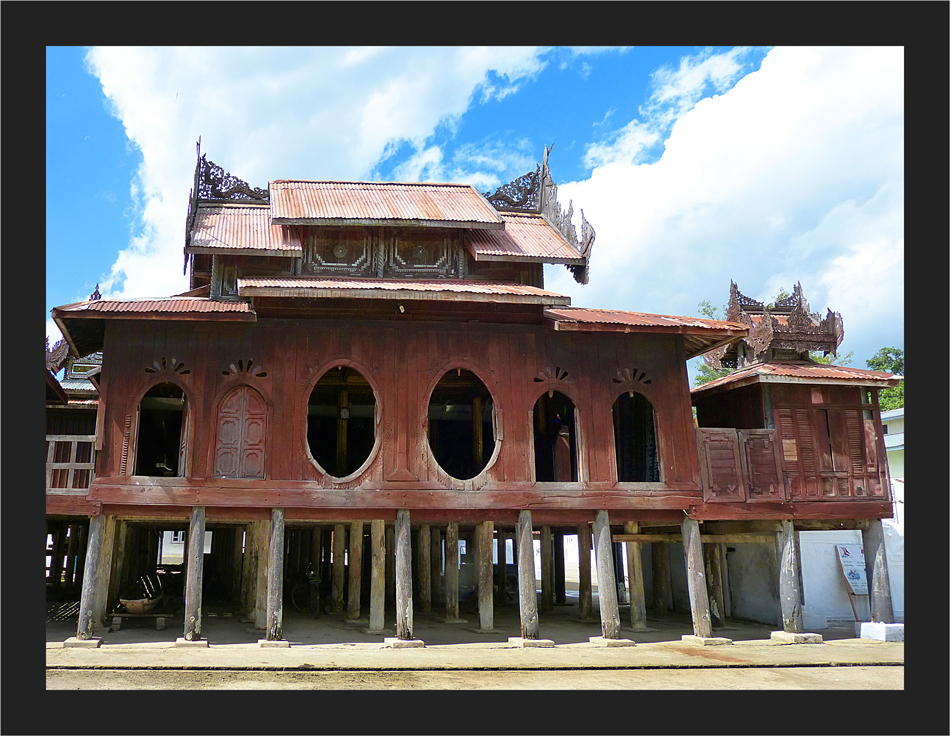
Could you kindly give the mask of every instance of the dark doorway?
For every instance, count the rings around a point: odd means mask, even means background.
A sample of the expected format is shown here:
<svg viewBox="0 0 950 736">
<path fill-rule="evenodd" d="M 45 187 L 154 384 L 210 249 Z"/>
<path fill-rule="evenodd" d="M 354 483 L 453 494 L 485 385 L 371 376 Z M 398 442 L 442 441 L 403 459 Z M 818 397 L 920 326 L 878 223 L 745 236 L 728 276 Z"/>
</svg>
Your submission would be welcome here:
<svg viewBox="0 0 950 736">
<path fill-rule="evenodd" d="M 614 429 L 618 477 L 618 482 L 658 482 L 660 478 L 654 412 L 651 402 L 639 392 L 631 391 L 620 395 L 614 403 L 612 410 Z"/>
<path fill-rule="evenodd" d="M 576 482 L 578 478 L 577 467 L 577 452 L 574 402 L 559 391 L 548 391 L 537 400 L 533 409 L 535 476 L 537 482 Z"/>
<path fill-rule="evenodd" d="M 436 461 L 447 474 L 457 479 L 464 480 L 473 478 L 485 468 L 494 451 L 493 404 L 491 395 L 484 383 L 472 372 L 462 369 L 453 369 L 444 374 L 434 389 L 428 406 L 428 440 Z"/>
</svg>

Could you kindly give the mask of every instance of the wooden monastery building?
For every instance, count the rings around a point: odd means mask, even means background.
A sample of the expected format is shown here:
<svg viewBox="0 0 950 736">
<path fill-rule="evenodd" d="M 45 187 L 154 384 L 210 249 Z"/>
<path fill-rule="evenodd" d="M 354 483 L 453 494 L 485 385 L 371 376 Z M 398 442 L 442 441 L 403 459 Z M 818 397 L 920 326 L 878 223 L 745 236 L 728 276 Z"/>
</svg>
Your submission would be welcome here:
<svg viewBox="0 0 950 736">
<path fill-rule="evenodd" d="M 864 529 L 870 564 L 891 506 L 876 391 L 897 382 L 890 375 L 814 364 L 807 351 L 834 352 L 843 334 L 840 315 L 812 316 L 800 292 L 770 309 L 733 291 L 727 321 L 577 307 L 544 287 L 543 264 L 562 264 L 586 284 L 595 233 L 582 214 L 580 237 L 559 203 L 545 153 L 540 167 L 488 196 L 461 184 L 277 180 L 255 190 L 199 155 L 187 217 L 184 262 L 191 289 L 173 297 L 131 300 L 91 299 L 51 310 L 73 357 L 102 355 L 91 364 L 98 401 L 48 396 L 47 519 L 56 550 L 49 574 L 59 588 L 65 567 L 81 601 L 76 642 L 93 642 L 137 583 L 179 590 L 184 606 L 180 644 L 202 644 L 202 595 L 228 599 L 265 632 L 262 644 L 281 643 L 284 603 L 309 572 L 326 610 L 381 632 L 395 623 L 395 644 L 413 642 L 413 610 L 458 620 L 460 591 L 476 590 L 479 628 L 492 630 L 494 606 L 509 595 L 506 573 L 516 570 L 522 644 L 542 640 L 544 613 L 565 600 L 564 537 L 576 538 L 580 563 L 579 616 L 593 617 L 590 554 L 595 554 L 603 638 L 621 639 L 616 578 L 620 544 L 628 545 L 630 629 L 645 627 L 647 600 L 659 616 L 672 606 L 670 547 L 682 544 L 694 634 L 705 639 L 729 612 L 724 593 L 725 543 L 778 544 L 784 630 L 802 632 L 797 529 Z M 685 361 L 709 353 L 738 370 L 690 393 Z M 166 533 L 184 539 L 183 563 L 174 570 L 159 563 Z M 534 538 L 541 543 L 541 596 L 535 590 Z M 886 599 L 886 567 L 873 567 L 880 602 Z M 204 554 L 207 530 L 213 531 L 211 554 Z"/>
</svg>

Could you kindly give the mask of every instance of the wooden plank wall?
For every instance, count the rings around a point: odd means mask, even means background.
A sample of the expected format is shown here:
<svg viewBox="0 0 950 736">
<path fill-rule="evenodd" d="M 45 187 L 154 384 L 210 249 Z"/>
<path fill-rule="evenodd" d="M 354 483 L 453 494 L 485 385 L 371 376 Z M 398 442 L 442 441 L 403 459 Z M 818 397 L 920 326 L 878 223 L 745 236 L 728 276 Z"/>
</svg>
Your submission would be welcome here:
<svg viewBox="0 0 950 736">
<path fill-rule="evenodd" d="M 700 479 L 682 348 L 677 336 L 558 333 L 546 325 L 511 325 L 284 320 L 261 320 L 253 324 L 146 322 L 110 322 L 104 351 L 110 380 L 105 412 L 105 430 L 100 477 L 118 477 L 124 441 L 134 453 L 134 437 L 125 438 L 125 429 L 146 390 L 157 383 L 171 380 L 183 389 L 192 412 L 187 476 L 196 479 L 208 478 L 213 467 L 214 429 L 217 406 L 231 388 L 247 383 L 259 391 L 268 404 L 265 479 L 314 482 L 327 488 L 378 487 L 391 483 L 434 482 L 441 487 L 461 489 L 491 485 L 523 489 L 532 479 L 531 414 L 536 399 L 548 390 L 559 390 L 575 402 L 579 423 L 580 481 L 603 490 L 617 485 L 611 409 L 614 400 L 626 390 L 640 391 L 653 403 L 663 481 L 669 489 L 698 490 Z M 356 478 L 341 484 L 321 474 L 306 450 L 307 398 L 323 372 L 341 363 L 359 370 L 375 389 L 380 424 L 371 462 Z M 427 398 L 443 373 L 458 367 L 475 372 L 492 393 L 501 440 L 490 466 L 472 481 L 450 480 L 435 462 L 426 442 Z M 267 375 L 255 375 L 249 363 Z"/>
</svg>

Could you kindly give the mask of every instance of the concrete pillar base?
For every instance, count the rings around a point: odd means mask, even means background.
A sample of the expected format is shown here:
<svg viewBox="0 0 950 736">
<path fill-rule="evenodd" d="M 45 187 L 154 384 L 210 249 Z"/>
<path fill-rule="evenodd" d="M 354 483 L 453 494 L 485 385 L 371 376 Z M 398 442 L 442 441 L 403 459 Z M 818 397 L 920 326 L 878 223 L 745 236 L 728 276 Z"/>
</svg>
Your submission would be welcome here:
<svg viewBox="0 0 950 736">
<path fill-rule="evenodd" d="M 552 640 L 544 639 L 528 639 L 521 637 L 508 637 L 508 643 L 517 647 L 527 648 L 546 647 L 554 647 L 555 645 Z"/>
<path fill-rule="evenodd" d="M 692 635 L 683 635 L 681 640 L 685 643 L 695 644 L 704 646 L 725 645 L 729 645 L 733 644 L 733 640 L 722 637 L 704 637 Z"/>
<path fill-rule="evenodd" d="M 904 623 L 860 622 L 860 639 L 871 639 L 883 641 L 904 641 Z"/>
<path fill-rule="evenodd" d="M 384 640 L 384 648 L 392 648 L 396 649 L 405 648 L 424 648 L 424 641 L 416 639 L 408 640 L 404 640 L 393 637 L 386 637 Z"/>
<path fill-rule="evenodd" d="M 209 644 L 208 640 L 206 639 L 189 640 L 182 638 L 177 638 L 174 644 L 175 647 L 208 648 Z"/>
<path fill-rule="evenodd" d="M 286 640 L 273 640 L 261 639 L 258 643 L 261 648 L 290 648 L 290 642 Z"/>
<path fill-rule="evenodd" d="M 99 648 L 102 642 L 102 637 L 94 637 L 87 639 L 81 639 L 77 637 L 68 637 L 63 643 L 63 647 L 70 648 L 70 647 L 85 648 Z"/>
<path fill-rule="evenodd" d="M 772 631 L 770 638 L 773 643 L 782 644 L 814 644 L 823 643 L 823 638 L 821 634 L 807 633 L 796 633 L 781 631 Z"/>
<path fill-rule="evenodd" d="M 598 646 L 607 647 L 625 647 L 636 646 L 635 642 L 632 640 L 624 638 L 609 638 L 601 636 L 593 636 L 589 638 L 590 643 Z"/>
</svg>

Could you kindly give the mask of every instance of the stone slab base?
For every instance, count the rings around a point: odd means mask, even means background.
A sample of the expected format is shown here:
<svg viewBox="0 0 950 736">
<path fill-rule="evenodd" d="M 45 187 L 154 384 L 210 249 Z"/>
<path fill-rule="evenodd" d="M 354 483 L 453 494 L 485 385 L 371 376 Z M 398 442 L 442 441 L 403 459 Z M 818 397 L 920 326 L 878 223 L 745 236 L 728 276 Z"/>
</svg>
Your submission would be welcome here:
<svg viewBox="0 0 950 736">
<path fill-rule="evenodd" d="M 601 636 L 593 636 L 589 638 L 590 643 L 599 646 L 612 647 L 635 646 L 635 642 L 632 640 L 624 638 L 608 638 Z"/>
<path fill-rule="evenodd" d="M 781 631 L 773 631 L 770 636 L 771 642 L 781 644 L 814 644 L 823 643 L 823 639 L 822 635 L 813 633 L 796 633 Z"/>
<path fill-rule="evenodd" d="M 183 638 L 178 638 L 175 642 L 174 647 L 181 647 L 207 648 L 209 644 L 207 639 L 187 640 Z"/>
<path fill-rule="evenodd" d="M 441 623 L 450 624 L 465 624 L 469 623 L 468 620 L 459 618 L 440 618 Z"/>
<path fill-rule="evenodd" d="M 892 623 L 862 622 L 860 625 L 860 638 L 865 639 L 871 639 L 883 641 L 904 641 L 904 623 Z"/>
<path fill-rule="evenodd" d="M 733 644 L 733 640 L 723 637 L 702 637 L 694 635 L 683 635 L 681 640 L 685 643 L 695 644 L 704 646 L 725 645 L 729 645 Z"/>
<path fill-rule="evenodd" d="M 388 637 L 384 639 L 384 647 L 397 649 L 402 648 L 424 648 L 424 641 L 416 639 L 408 640 L 402 640 L 395 637 Z"/>
<path fill-rule="evenodd" d="M 362 629 L 362 633 L 370 635 L 392 636 L 395 632 L 390 629 L 385 629 L 375 630 L 367 628 L 368 629 Z"/>
<path fill-rule="evenodd" d="M 81 639 L 77 637 L 68 637 L 63 643 L 63 647 L 94 648 L 99 648 L 102 642 L 101 637 L 93 637 L 89 639 Z"/>
<path fill-rule="evenodd" d="M 552 640 L 544 639 L 528 639 L 521 637 L 508 637 L 508 643 L 518 647 L 526 648 L 545 647 L 554 647 L 555 645 Z"/>
<path fill-rule="evenodd" d="M 290 648 L 290 642 L 286 640 L 272 640 L 262 639 L 258 642 L 260 647 L 265 648 Z"/>
</svg>

